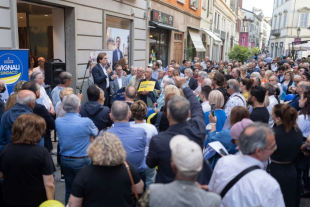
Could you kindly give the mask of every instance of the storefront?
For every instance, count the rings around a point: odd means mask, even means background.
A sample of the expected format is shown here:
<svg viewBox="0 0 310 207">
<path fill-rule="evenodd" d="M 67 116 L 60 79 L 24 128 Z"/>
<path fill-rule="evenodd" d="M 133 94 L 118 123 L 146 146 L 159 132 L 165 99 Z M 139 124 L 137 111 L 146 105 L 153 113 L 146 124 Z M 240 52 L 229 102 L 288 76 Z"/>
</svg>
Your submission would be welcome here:
<svg viewBox="0 0 310 207">
<path fill-rule="evenodd" d="M 125 58 L 128 64 L 145 67 L 148 63 L 147 58 L 147 18 L 144 17 L 147 12 L 147 2 L 143 0 L 132 1 L 124 3 L 120 1 L 106 0 L 104 4 L 98 4 L 98 1 L 88 1 L 78 0 L 69 2 L 69 1 L 56 0 L 52 1 L 44 0 L 39 1 L 35 0 L 26 1 L 8 0 L 0 0 L 0 12 L 3 18 L 0 22 L 0 47 L 4 48 L 29 49 L 29 55 L 36 57 L 44 57 L 46 62 L 53 58 L 62 60 L 66 65 L 66 69 L 73 74 L 74 79 L 70 86 L 74 88 L 82 82 L 87 63 L 89 59 L 91 50 L 97 50 L 108 49 L 114 51 L 117 47 L 121 52 L 121 57 Z M 87 90 L 87 85 L 84 85 L 83 90 Z"/>
<path fill-rule="evenodd" d="M 150 20 L 148 26 L 149 30 L 148 31 L 149 40 L 148 38 L 149 56 L 149 64 L 157 60 L 161 60 L 163 62 L 163 66 L 167 66 L 171 60 L 175 60 L 178 64 L 182 64 L 182 60 L 190 58 L 191 59 L 196 55 L 197 51 L 196 46 L 202 44 L 197 42 L 197 33 L 199 37 L 199 31 L 195 28 L 199 28 L 199 16 L 194 14 L 198 12 L 198 10 L 194 10 L 190 8 L 188 4 L 181 4 L 177 2 L 169 4 L 168 2 L 156 1 L 152 1 L 151 7 L 151 11 L 149 13 Z M 191 32 L 195 37 L 192 38 L 191 33 L 190 35 L 189 30 L 196 30 L 193 32 Z M 187 25 L 190 25 L 194 28 L 188 28 Z M 201 46 L 197 50 L 202 51 Z M 201 43 L 201 36 L 199 38 Z"/>
<path fill-rule="evenodd" d="M 178 31 L 174 26 L 173 28 L 173 16 L 167 14 L 156 10 L 152 10 L 151 12 L 150 31 L 149 39 L 150 45 L 149 59 L 149 63 L 156 62 L 157 60 L 161 60 L 163 66 L 167 66 L 168 64 L 168 53 L 169 49 L 168 49 L 170 42 L 170 38 L 173 30 Z"/>
</svg>

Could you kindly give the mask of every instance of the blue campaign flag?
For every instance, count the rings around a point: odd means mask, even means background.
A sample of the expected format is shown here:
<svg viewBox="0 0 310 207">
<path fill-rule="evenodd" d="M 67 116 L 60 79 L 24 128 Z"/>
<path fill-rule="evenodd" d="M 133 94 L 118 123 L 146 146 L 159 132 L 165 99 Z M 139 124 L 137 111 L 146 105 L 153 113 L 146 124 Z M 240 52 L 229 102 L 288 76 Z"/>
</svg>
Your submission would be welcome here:
<svg viewBox="0 0 310 207">
<path fill-rule="evenodd" d="M 14 85 L 18 82 L 22 80 L 28 81 L 29 80 L 28 73 L 28 49 L 9 49 L 5 50 L 0 50 L 0 78 L 6 83 L 8 94 L 11 94 L 13 91 Z M 6 98 L 3 97 L 5 100 L 7 97 Z"/>
<path fill-rule="evenodd" d="M 119 89 L 116 94 L 114 99 L 112 100 L 115 101 L 125 101 L 125 96 L 124 95 L 125 91 L 125 87 L 124 87 L 120 89 Z"/>
</svg>

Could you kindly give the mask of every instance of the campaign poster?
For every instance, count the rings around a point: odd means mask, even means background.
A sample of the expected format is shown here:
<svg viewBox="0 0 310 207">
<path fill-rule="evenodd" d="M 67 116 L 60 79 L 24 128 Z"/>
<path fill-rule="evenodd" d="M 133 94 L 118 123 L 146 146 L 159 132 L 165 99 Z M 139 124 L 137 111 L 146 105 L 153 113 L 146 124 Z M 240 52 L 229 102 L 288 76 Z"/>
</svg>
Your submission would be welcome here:
<svg viewBox="0 0 310 207">
<path fill-rule="evenodd" d="M 130 35 L 130 30 L 125 29 L 121 29 L 117 28 L 107 27 L 107 49 L 113 51 L 113 67 L 117 62 L 119 59 L 124 58 L 127 64 L 128 64 L 129 56 L 129 49 L 130 43 L 129 45 L 130 40 L 129 33 Z"/>
<path fill-rule="evenodd" d="M 92 69 L 97 63 L 97 57 L 99 53 L 103 52 L 107 54 L 108 60 L 108 64 L 109 64 L 111 68 L 113 64 L 113 51 L 111 50 L 91 50 L 89 55 L 90 67 L 89 73 L 89 77 L 92 77 Z"/>
<path fill-rule="evenodd" d="M 22 80 L 28 81 L 29 80 L 28 73 L 28 49 L 19 49 L 15 50 L 11 49 L 13 50 L 0 50 L 0 78 L 4 81 L 6 85 L 6 89 L 7 89 L 5 93 L 1 94 L 3 100 L 7 99 L 9 94 L 13 92 L 14 85 L 18 82 Z"/>
</svg>

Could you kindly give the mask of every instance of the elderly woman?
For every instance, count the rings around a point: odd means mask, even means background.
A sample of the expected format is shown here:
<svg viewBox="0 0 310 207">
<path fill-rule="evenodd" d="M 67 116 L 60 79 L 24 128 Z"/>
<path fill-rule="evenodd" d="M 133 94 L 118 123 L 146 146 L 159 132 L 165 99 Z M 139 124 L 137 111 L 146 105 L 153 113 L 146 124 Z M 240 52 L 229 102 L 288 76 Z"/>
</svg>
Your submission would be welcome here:
<svg viewBox="0 0 310 207">
<path fill-rule="evenodd" d="M 130 109 L 132 116 L 134 120 L 134 124 L 131 125 L 131 127 L 136 127 L 141 128 L 145 130 L 147 139 L 147 143 L 145 149 L 145 157 L 147 156 L 149 149 L 149 144 L 152 137 L 158 134 L 156 127 L 154 125 L 147 123 L 145 123 L 145 119 L 148 113 L 147 106 L 143 101 L 139 100 L 138 100 L 131 105 Z M 154 167 L 153 169 L 146 167 L 145 171 L 146 175 L 146 178 L 145 183 L 147 189 L 154 181 L 156 172 L 156 170 Z"/>
<path fill-rule="evenodd" d="M 51 100 L 47 94 L 44 87 L 43 88 L 44 79 L 42 73 L 36 71 L 32 73 L 30 77 L 30 80 L 34 81 L 39 84 L 40 88 L 40 97 L 41 98 L 37 99 L 37 103 L 44 105 L 49 112 L 51 114 L 55 114 L 54 108 Z"/>
<path fill-rule="evenodd" d="M 247 74 L 247 67 L 243 66 L 240 67 L 241 72 L 241 76 L 240 74 L 241 79 L 242 79 L 246 78 Z"/>
<path fill-rule="evenodd" d="M 159 110 L 164 106 L 165 102 L 165 90 L 166 86 L 170 85 L 174 85 L 174 81 L 171 79 L 167 78 L 163 80 L 163 90 L 162 90 L 160 95 L 156 102 L 154 104 L 154 109 L 155 107 Z"/>
<path fill-rule="evenodd" d="M 143 193 L 144 184 L 139 175 L 135 167 L 130 163 L 125 161 L 126 153 L 121 142 L 116 135 L 108 132 L 104 132 L 95 139 L 88 149 L 87 154 L 92 160 L 92 164 L 81 169 L 73 181 L 71 195 L 69 199 L 69 206 L 79 207 L 82 206 L 117 206 L 132 207 L 132 199 L 130 193 L 135 192 L 139 194 Z M 134 184 L 132 187 L 129 171 L 132 176 Z"/>
<path fill-rule="evenodd" d="M 127 74 L 127 77 L 128 83 L 129 81 L 131 78 L 131 77 L 136 75 L 137 73 L 137 67 L 133 66 L 129 67 L 131 68 L 131 72 L 128 76 Z"/>
<path fill-rule="evenodd" d="M 62 101 L 65 96 L 69 95 L 74 94 L 73 89 L 71 88 L 65 88 L 61 90 L 59 94 L 60 98 L 60 100 L 56 105 L 56 118 L 65 116 L 66 114 L 66 113 L 63 108 L 63 104 Z"/>
<path fill-rule="evenodd" d="M 53 175 L 53 163 L 50 154 L 47 149 L 38 145 L 37 144 L 45 134 L 46 126 L 44 119 L 34 114 L 23 114 L 17 118 L 12 128 L 12 142 L 7 145 L 2 151 L 0 155 L 0 178 L 4 178 L 3 183 L 3 190 L 4 206 L 22 206 L 33 207 L 38 206 L 43 202 L 47 200 L 53 200 L 54 198 L 55 189 Z"/>
</svg>

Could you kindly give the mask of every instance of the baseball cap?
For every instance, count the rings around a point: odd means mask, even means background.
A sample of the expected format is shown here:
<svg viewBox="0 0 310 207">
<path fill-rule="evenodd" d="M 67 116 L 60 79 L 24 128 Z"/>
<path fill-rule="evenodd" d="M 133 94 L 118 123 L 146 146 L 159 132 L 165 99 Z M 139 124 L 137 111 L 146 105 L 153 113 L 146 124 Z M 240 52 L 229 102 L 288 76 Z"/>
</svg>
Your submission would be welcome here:
<svg viewBox="0 0 310 207">
<path fill-rule="evenodd" d="M 301 61 L 300 57 L 299 59 L 298 57 L 297 61 Z"/>
<path fill-rule="evenodd" d="M 178 170 L 179 171 L 187 175 L 194 175 L 201 171 L 203 163 L 203 157 L 202 150 L 198 144 L 193 141 L 189 140 L 186 136 L 182 135 L 175 135 L 171 140 L 169 144 L 171 150 L 172 158 L 173 161 L 175 165 Z"/>
<path fill-rule="evenodd" d="M 233 139 L 238 139 L 241 133 L 242 133 L 245 128 L 254 123 L 253 121 L 247 118 L 245 118 L 235 124 L 231 127 L 230 134 Z"/>
<path fill-rule="evenodd" d="M 154 64 L 150 63 L 149 62 L 148 67 L 152 67 L 153 65 Z"/>
</svg>

